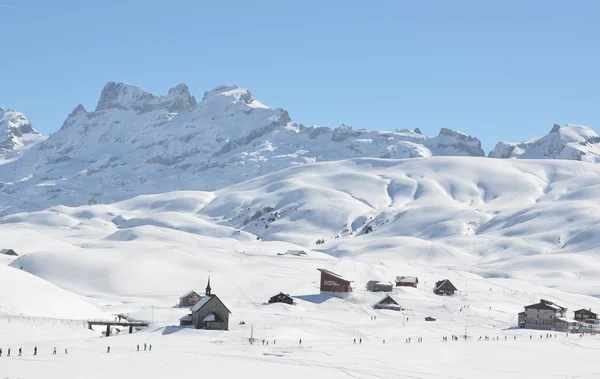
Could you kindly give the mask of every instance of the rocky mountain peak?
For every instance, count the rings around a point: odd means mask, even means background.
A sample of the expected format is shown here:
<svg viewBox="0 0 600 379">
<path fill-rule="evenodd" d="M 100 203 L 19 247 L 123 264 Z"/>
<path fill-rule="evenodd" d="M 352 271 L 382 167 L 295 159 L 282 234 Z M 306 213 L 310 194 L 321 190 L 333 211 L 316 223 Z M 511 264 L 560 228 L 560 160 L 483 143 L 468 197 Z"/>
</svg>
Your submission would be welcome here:
<svg viewBox="0 0 600 379">
<path fill-rule="evenodd" d="M 169 90 L 168 94 L 164 96 L 156 96 L 148 92 L 137 86 L 121 82 L 116 83 L 111 81 L 106 84 L 101 93 L 100 98 L 96 107 L 96 111 L 101 111 L 110 109 L 131 110 L 135 111 L 139 113 L 144 113 L 160 109 L 164 109 L 169 112 L 180 112 L 189 110 L 196 105 L 196 100 L 189 92 L 187 85 L 180 84 Z"/>
<path fill-rule="evenodd" d="M 23 114 L 12 109 L 7 110 L 1 107 L 0 108 L 0 153 L 8 153 L 30 145 L 38 141 L 43 137 L 36 131 L 31 123 Z"/>
<path fill-rule="evenodd" d="M 242 88 L 236 85 L 219 85 L 212 90 L 205 92 L 201 103 L 207 104 L 222 101 L 230 103 L 242 103 L 254 108 L 267 108 L 267 107 L 254 98 L 248 89 Z"/>
</svg>

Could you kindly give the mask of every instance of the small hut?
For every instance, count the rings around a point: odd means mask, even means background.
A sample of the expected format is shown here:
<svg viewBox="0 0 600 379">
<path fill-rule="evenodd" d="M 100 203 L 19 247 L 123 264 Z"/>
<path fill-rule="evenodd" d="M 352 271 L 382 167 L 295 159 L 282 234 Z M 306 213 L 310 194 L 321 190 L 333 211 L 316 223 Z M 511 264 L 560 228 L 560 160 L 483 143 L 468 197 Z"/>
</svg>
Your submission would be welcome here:
<svg viewBox="0 0 600 379">
<path fill-rule="evenodd" d="M 436 282 L 433 292 L 438 295 L 453 295 L 457 289 L 448 279 L 447 279 Z"/>
<path fill-rule="evenodd" d="M 268 303 L 272 304 L 273 303 L 280 303 L 293 304 L 293 298 L 291 298 L 289 294 L 286 294 L 282 292 L 278 293 L 280 294 L 275 295 L 269 299 Z"/>
<path fill-rule="evenodd" d="M 391 295 L 387 295 L 383 297 L 383 298 L 373 305 L 373 308 L 378 309 L 384 309 L 398 311 L 402 311 L 403 309 L 402 308 L 396 299 L 394 299 Z"/>
<path fill-rule="evenodd" d="M 201 297 L 198 293 L 193 290 L 192 290 L 179 297 L 179 306 L 182 307 L 190 307 L 195 305 L 201 298 Z"/>
</svg>

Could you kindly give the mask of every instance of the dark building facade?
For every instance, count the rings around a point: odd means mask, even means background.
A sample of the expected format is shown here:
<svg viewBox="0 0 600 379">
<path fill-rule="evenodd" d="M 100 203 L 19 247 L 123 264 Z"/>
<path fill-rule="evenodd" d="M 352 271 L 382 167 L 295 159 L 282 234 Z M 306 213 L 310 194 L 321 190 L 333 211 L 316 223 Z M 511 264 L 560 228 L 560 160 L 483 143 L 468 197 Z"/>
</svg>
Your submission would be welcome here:
<svg viewBox="0 0 600 379">
<path fill-rule="evenodd" d="M 433 292 L 438 295 L 453 295 L 457 289 L 448 279 L 447 279 L 436 282 Z"/>
<path fill-rule="evenodd" d="M 334 296 L 347 297 L 352 292 L 351 281 L 342 277 L 342 276 L 325 269 L 317 269 L 321 272 L 320 285 L 320 289 L 321 293 L 326 293 L 336 295 Z"/>
<path fill-rule="evenodd" d="M 280 292 L 280 293 L 274 296 L 269 299 L 268 303 L 272 304 L 273 303 L 280 303 L 293 304 L 293 298 L 292 298 L 287 294 Z"/>
</svg>

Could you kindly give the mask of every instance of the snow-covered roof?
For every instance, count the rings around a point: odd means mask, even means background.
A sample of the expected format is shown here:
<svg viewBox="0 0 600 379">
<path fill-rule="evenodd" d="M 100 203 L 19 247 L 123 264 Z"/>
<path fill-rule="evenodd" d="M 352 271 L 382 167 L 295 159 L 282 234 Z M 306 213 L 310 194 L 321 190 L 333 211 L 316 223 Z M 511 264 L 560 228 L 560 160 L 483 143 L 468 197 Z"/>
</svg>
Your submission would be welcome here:
<svg viewBox="0 0 600 379">
<path fill-rule="evenodd" d="M 376 301 L 375 305 L 386 305 L 386 304 L 380 304 L 384 301 L 389 298 L 390 299 L 394 302 L 395 302 L 397 306 L 399 306 L 399 302 L 393 296 L 388 294 L 389 295 L 386 295 L 377 302 Z M 392 304 L 388 304 L 387 305 L 391 305 Z"/>
<path fill-rule="evenodd" d="M 326 269 L 318 268 L 316 269 L 320 271 L 320 272 L 325 273 L 329 275 L 333 276 L 341 280 L 348 282 L 353 282 L 350 280 L 345 278 L 340 275 Z"/>
<path fill-rule="evenodd" d="M 181 321 L 192 321 L 192 316 L 190 315 L 185 315 L 178 319 Z"/>
<path fill-rule="evenodd" d="M 198 294 L 196 291 L 192 290 L 179 297 L 180 299 L 185 298 L 193 294 L 199 295 Z"/>
<path fill-rule="evenodd" d="M 206 295 L 197 302 L 191 309 L 192 312 L 197 311 L 200 309 L 212 299 L 213 295 Z"/>
<path fill-rule="evenodd" d="M 525 305 L 525 309 L 548 309 L 556 311 L 563 311 L 567 309 L 565 308 L 560 306 L 550 301 L 548 301 L 543 299 L 538 303 L 526 306 Z"/>
<path fill-rule="evenodd" d="M 214 313 L 211 313 L 205 317 L 203 321 L 205 322 L 210 321 L 215 321 L 216 319 L 216 317 Z"/>
<path fill-rule="evenodd" d="M 288 250 L 285 254 L 292 255 L 298 255 L 296 256 L 303 255 L 307 255 L 306 251 L 305 250 L 301 250 L 293 249 L 292 250 Z"/>
<path fill-rule="evenodd" d="M 211 299 L 216 298 L 216 301 L 222 302 L 221 303 L 230 314 L 231 312 L 223 302 L 215 295 L 207 295 L 203 297 L 191 308 L 191 312 L 194 312 L 199 310 L 207 304 Z"/>
<path fill-rule="evenodd" d="M 400 283 L 404 283 L 411 284 L 418 283 L 418 279 L 417 277 L 403 276 L 397 276 L 396 278 L 396 282 Z"/>
<path fill-rule="evenodd" d="M 557 317 L 556 319 L 563 322 L 568 323 L 577 323 L 578 321 L 574 319 L 566 317 Z"/>
</svg>

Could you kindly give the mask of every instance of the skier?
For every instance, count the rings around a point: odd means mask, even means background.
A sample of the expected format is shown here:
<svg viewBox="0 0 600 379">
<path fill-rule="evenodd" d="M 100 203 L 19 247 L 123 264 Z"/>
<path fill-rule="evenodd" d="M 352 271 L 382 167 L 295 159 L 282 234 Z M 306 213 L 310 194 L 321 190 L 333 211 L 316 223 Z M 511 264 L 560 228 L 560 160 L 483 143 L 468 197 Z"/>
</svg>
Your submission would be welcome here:
<svg viewBox="0 0 600 379">
<path fill-rule="evenodd" d="M 383 339 L 383 344 L 385 344 L 385 339 Z"/>
<path fill-rule="evenodd" d="M 2 355 L 2 348 L 0 348 L 0 358 Z"/>
<path fill-rule="evenodd" d="M 7 357 L 10 357 L 11 350 L 12 349 L 8 348 L 7 355 Z"/>
<path fill-rule="evenodd" d="M 152 346 L 150 343 L 149 347 L 149 351 L 152 351 Z"/>
<path fill-rule="evenodd" d="M 37 354 L 37 347 L 34 347 L 34 356 L 38 355 Z"/>
<path fill-rule="evenodd" d="M 354 337 L 353 343 L 356 344 L 356 339 Z"/>
<path fill-rule="evenodd" d="M 54 347 L 53 351 L 53 355 L 56 355 L 57 351 L 56 353 L 56 347 Z"/>
<path fill-rule="evenodd" d="M 359 339 L 359 344 L 362 344 L 362 338 Z"/>
<path fill-rule="evenodd" d="M 65 355 L 69 354 L 68 353 L 67 348 L 65 348 Z"/>
<path fill-rule="evenodd" d="M 139 353 L 140 348 L 139 343 L 137 346 L 137 350 Z"/>
<path fill-rule="evenodd" d="M 147 349 L 147 346 L 145 342 L 144 344 L 144 351 L 148 350 Z"/>
<path fill-rule="evenodd" d="M 107 349 L 107 353 L 110 353 L 110 346 L 108 346 Z"/>
<path fill-rule="evenodd" d="M 22 356 L 22 348 L 19 348 L 18 352 L 18 356 Z"/>
<path fill-rule="evenodd" d="M 302 344 L 302 339 L 300 338 L 299 340 L 299 344 Z"/>
</svg>

